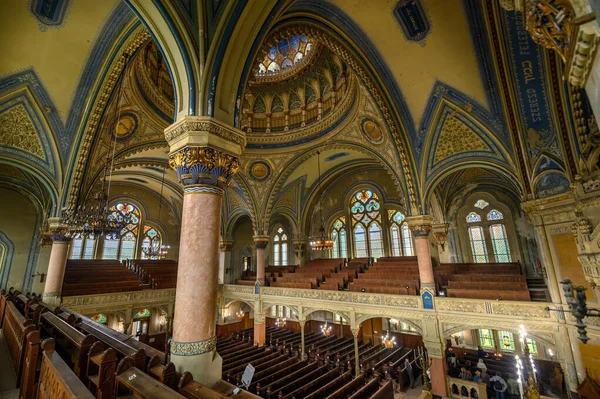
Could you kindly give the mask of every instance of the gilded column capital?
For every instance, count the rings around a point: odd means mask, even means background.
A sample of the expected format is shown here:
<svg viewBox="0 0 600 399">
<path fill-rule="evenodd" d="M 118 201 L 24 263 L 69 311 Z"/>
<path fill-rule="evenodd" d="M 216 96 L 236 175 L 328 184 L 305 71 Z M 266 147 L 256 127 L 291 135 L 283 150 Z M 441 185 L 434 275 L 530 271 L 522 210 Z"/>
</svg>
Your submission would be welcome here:
<svg viewBox="0 0 600 399">
<path fill-rule="evenodd" d="M 64 243 L 66 244 L 71 242 L 72 238 L 67 236 L 68 230 L 68 226 L 63 223 L 63 219 L 59 217 L 48 218 L 48 230 L 44 234 L 51 239 L 52 243 Z"/>
<path fill-rule="evenodd" d="M 185 193 L 198 192 L 206 192 L 221 194 L 228 185 L 231 179 L 239 170 L 239 157 L 245 146 L 245 137 L 243 132 L 228 126 L 210 117 L 202 117 L 188 116 L 165 129 L 165 136 L 170 146 L 169 164 L 176 171 L 179 181 L 184 187 Z"/>
<path fill-rule="evenodd" d="M 257 236 L 253 236 L 254 242 L 257 249 L 265 249 L 269 242 L 269 236 L 265 235 L 255 235 Z"/>
<path fill-rule="evenodd" d="M 232 250 L 234 241 L 232 240 L 222 240 L 220 243 L 220 247 L 221 251 L 225 252 L 229 252 Z"/>
<path fill-rule="evenodd" d="M 449 224 L 447 223 L 443 223 L 439 224 L 436 224 L 432 225 L 432 231 L 436 240 L 437 244 L 441 246 L 444 250 L 444 246 L 447 241 L 448 232 L 449 228 Z"/>
<path fill-rule="evenodd" d="M 418 238 L 427 238 L 429 235 L 432 229 L 433 218 L 429 215 L 421 215 L 417 216 L 411 216 L 406 218 L 406 221 L 412 233 L 413 237 Z"/>
</svg>

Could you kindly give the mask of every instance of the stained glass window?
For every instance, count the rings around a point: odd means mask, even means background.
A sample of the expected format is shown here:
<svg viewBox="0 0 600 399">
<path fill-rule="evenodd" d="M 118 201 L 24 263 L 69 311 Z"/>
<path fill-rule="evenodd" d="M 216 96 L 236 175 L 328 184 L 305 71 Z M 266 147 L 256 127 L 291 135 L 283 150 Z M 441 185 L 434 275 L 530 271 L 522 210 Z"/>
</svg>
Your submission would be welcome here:
<svg viewBox="0 0 600 399">
<path fill-rule="evenodd" d="M 402 226 L 402 232 L 404 255 L 407 256 L 414 256 L 414 254 L 412 242 L 412 235 L 408 226 L 405 222 Z"/>
<path fill-rule="evenodd" d="M 357 224 L 354 230 L 355 257 L 368 257 L 367 246 L 366 240 L 365 231 L 362 224 Z"/>
<path fill-rule="evenodd" d="M 95 243 L 95 239 L 93 235 L 87 237 L 83 236 L 78 236 L 73 239 L 71 248 L 70 259 L 93 259 L 94 255 Z"/>
<path fill-rule="evenodd" d="M 483 233 L 483 229 L 479 226 L 473 226 L 469 228 L 469 234 L 471 246 L 473 257 L 475 263 L 487 263 L 488 261 L 487 251 L 486 247 L 485 240 Z"/>
<path fill-rule="evenodd" d="M 273 253 L 274 265 L 277 266 L 288 265 L 288 237 L 283 228 L 278 226 L 275 236 L 273 238 L 274 245 L 273 246 Z"/>
<path fill-rule="evenodd" d="M 89 235 L 85 240 L 83 254 L 83 259 L 94 259 L 95 249 L 95 245 L 96 241 L 94 235 Z"/>
<path fill-rule="evenodd" d="M 479 329 L 479 335 L 480 345 L 485 348 L 494 348 L 494 342 L 493 333 L 491 329 Z"/>
<path fill-rule="evenodd" d="M 306 36 L 302 35 L 295 35 L 289 38 L 281 40 L 269 50 L 264 59 L 258 66 L 258 75 L 278 72 L 294 66 L 299 62 L 312 50 L 313 44 L 311 40 Z"/>
<path fill-rule="evenodd" d="M 402 256 L 400 230 L 397 225 L 394 224 L 390 229 L 391 233 L 391 240 L 393 256 Z"/>
<path fill-rule="evenodd" d="M 154 227 L 146 225 L 143 230 L 144 232 L 144 236 L 142 244 L 142 249 L 152 249 L 156 252 L 160 251 L 161 243 L 161 239 L 160 234 Z M 147 259 L 147 256 L 142 251 L 142 259 Z M 156 257 L 151 257 L 152 259 L 156 259 Z"/>
<path fill-rule="evenodd" d="M 404 227 L 408 228 L 405 222 L 405 216 L 401 212 L 394 210 L 388 210 L 388 215 L 390 226 L 390 234 L 393 256 L 399 256 L 412 254 L 412 240 L 410 236 L 410 231 L 408 231 L 408 242 L 404 242 Z"/>
<path fill-rule="evenodd" d="M 498 331 L 499 338 L 501 342 L 501 349 L 507 351 L 515 351 L 515 344 L 514 337 L 512 333 L 507 331 Z"/>
<path fill-rule="evenodd" d="M 526 337 L 527 346 L 528 344 L 529 352 L 532 354 L 538 354 L 538 351 L 536 342 L 534 340 L 527 338 Z"/>
<path fill-rule="evenodd" d="M 105 324 L 107 321 L 107 317 L 103 314 L 99 314 L 91 318 L 94 321 L 101 324 Z"/>
<path fill-rule="evenodd" d="M 134 318 L 138 318 L 149 317 L 150 315 L 150 311 L 147 309 L 143 309 L 134 315 Z"/>
<path fill-rule="evenodd" d="M 486 208 L 489 204 L 489 203 L 482 199 L 479 199 L 475 204 L 474 206 L 477 208 L 482 209 Z"/>
<path fill-rule="evenodd" d="M 498 220 L 502 220 L 503 218 L 503 214 L 499 211 L 495 209 L 492 209 L 487 215 L 487 220 L 491 221 Z"/>
<path fill-rule="evenodd" d="M 139 228 L 141 218 L 139 209 L 133 204 L 124 202 L 118 202 L 109 209 L 111 213 L 108 215 L 108 219 L 121 221 L 126 220 L 128 223 L 117 236 L 112 235 L 105 236 L 104 243 L 104 247 L 102 259 L 117 259 L 121 260 L 135 258 L 136 254 L 136 244 Z"/>
<path fill-rule="evenodd" d="M 84 238 L 82 237 L 75 237 L 72 241 L 71 253 L 70 258 L 73 259 L 81 259 L 84 242 Z"/>
<path fill-rule="evenodd" d="M 507 239 L 505 226 L 502 224 L 495 224 L 490 226 L 490 234 L 492 241 L 494 251 L 494 255 L 496 262 L 511 262 L 511 258 L 510 253 L 508 240 Z"/>
<path fill-rule="evenodd" d="M 331 235 L 332 239 L 334 243 L 332 254 L 332 258 L 347 258 L 346 235 L 345 225 L 346 217 L 342 216 L 335 220 L 332 226 Z"/>
<path fill-rule="evenodd" d="M 468 223 L 480 222 L 481 220 L 481 216 L 478 214 L 474 212 L 472 212 L 468 214 L 466 219 Z"/>
<path fill-rule="evenodd" d="M 381 221 L 380 204 L 378 196 L 371 190 L 366 189 L 358 191 L 352 196 L 350 206 L 351 208 L 352 222 L 354 226 L 355 252 L 355 257 L 365 257 L 369 256 L 378 257 L 383 256 L 383 245 L 382 234 L 380 225 Z M 366 234 L 367 229 L 369 233 L 368 238 Z"/>
</svg>

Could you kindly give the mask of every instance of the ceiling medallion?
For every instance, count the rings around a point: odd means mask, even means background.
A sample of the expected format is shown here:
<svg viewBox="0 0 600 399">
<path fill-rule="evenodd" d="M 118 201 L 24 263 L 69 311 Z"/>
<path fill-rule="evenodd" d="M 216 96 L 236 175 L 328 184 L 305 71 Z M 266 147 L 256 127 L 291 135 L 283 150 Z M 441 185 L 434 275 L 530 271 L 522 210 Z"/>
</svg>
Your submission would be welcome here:
<svg viewBox="0 0 600 399">
<path fill-rule="evenodd" d="M 250 176 L 255 180 L 261 182 L 267 180 L 270 176 L 271 172 L 271 168 L 269 164 L 264 161 L 256 161 L 251 164 L 249 168 Z"/>
<path fill-rule="evenodd" d="M 136 131 L 138 126 L 138 120 L 137 116 L 133 113 L 123 113 L 120 117 L 115 123 L 111 132 L 113 138 L 120 142 L 125 141 L 131 138 Z"/>
<path fill-rule="evenodd" d="M 362 132 L 368 140 L 374 144 L 381 144 L 384 140 L 384 136 L 382 130 L 377 122 L 370 118 L 363 118 L 360 123 Z"/>
</svg>

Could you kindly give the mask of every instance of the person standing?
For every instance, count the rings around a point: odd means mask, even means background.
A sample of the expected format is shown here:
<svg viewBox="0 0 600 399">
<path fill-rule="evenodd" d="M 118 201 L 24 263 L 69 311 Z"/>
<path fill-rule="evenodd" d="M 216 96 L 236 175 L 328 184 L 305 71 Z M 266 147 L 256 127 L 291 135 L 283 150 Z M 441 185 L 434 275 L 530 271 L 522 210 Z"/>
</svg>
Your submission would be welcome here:
<svg viewBox="0 0 600 399">
<path fill-rule="evenodd" d="M 502 377 L 500 372 L 497 372 L 495 376 L 490 379 L 490 381 L 494 390 L 496 394 L 496 399 L 505 399 L 505 392 L 508 387 L 507 383 L 506 382 Z"/>
<path fill-rule="evenodd" d="M 413 389 L 414 387 L 414 378 L 412 366 L 408 358 L 404 361 L 405 369 L 407 372 L 409 378 L 410 384 L 410 388 Z"/>
</svg>

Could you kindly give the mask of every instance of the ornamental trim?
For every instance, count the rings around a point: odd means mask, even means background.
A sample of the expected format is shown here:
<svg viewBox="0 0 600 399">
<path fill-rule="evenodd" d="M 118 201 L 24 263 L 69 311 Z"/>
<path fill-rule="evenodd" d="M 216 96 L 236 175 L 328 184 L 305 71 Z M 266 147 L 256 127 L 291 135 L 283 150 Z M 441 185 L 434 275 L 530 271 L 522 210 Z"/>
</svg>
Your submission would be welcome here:
<svg viewBox="0 0 600 399">
<path fill-rule="evenodd" d="M 218 124 L 214 121 L 210 120 L 199 121 L 195 120 L 188 120 L 189 117 L 165 129 L 165 138 L 169 143 L 185 133 L 192 131 L 200 131 L 209 133 L 227 140 L 239 145 L 244 148 L 246 144 L 245 136 L 240 132 L 233 130 L 233 128 L 227 128 Z"/>
<path fill-rule="evenodd" d="M 200 355 L 212 351 L 216 349 L 217 338 L 214 336 L 205 340 L 193 342 L 182 342 L 172 341 L 170 351 L 172 355 L 181 356 L 193 356 Z"/>
</svg>

